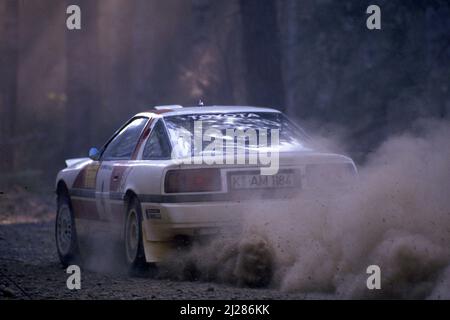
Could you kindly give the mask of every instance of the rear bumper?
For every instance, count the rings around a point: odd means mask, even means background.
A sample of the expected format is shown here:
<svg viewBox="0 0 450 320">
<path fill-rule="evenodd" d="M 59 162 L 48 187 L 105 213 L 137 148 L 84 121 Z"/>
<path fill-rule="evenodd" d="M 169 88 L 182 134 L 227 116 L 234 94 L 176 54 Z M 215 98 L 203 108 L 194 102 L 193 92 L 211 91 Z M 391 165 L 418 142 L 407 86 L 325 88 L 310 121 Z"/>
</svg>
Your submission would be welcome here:
<svg viewBox="0 0 450 320">
<path fill-rule="evenodd" d="M 224 233 L 234 233 L 239 231 L 246 214 L 267 215 L 273 215 L 281 212 L 286 213 L 293 210 L 295 207 L 292 200 L 283 199 L 266 201 L 257 200 L 239 201 L 215 202 L 163 204 L 147 203 L 142 203 L 143 225 L 147 241 L 170 241 L 176 236 L 182 235 L 191 237 Z"/>
</svg>

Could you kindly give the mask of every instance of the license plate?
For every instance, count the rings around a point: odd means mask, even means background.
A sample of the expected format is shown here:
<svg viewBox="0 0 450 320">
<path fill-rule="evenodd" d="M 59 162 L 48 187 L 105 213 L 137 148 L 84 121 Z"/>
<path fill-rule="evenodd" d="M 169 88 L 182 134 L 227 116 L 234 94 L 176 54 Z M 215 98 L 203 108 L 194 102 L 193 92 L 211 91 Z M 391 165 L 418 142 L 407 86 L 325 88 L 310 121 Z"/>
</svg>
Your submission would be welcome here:
<svg viewBox="0 0 450 320">
<path fill-rule="evenodd" d="M 244 189 L 256 189 L 279 188 L 291 188 L 295 187 L 295 173 L 277 173 L 279 174 L 267 176 L 258 174 L 237 174 L 231 175 L 230 180 L 231 188 L 235 190 Z"/>
</svg>

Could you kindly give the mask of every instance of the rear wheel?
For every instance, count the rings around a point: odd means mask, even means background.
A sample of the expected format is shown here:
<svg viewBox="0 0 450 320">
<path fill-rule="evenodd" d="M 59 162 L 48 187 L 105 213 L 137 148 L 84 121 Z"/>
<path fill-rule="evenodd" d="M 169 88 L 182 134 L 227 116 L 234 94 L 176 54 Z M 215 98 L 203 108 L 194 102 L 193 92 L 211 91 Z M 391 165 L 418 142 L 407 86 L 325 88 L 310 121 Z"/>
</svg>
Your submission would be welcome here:
<svg viewBox="0 0 450 320">
<path fill-rule="evenodd" d="M 58 205 L 55 226 L 55 236 L 58 255 L 60 260 L 64 267 L 66 267 L 71 264 L 79 261 L 79 250 L 75 225 L 75 222 L 72 210 L 67 196 L 58 196 Z"/>
<path fill-rule="evenodd" d="M 125 249 L 125 254 L 126 262 L 129 268 L 130 273 L 137 276 L 147 269 L 148 266 L 146 261 L 143 243 L 142 226 L 142 220 L 141 207 L 139 201 L 134 197 L 130 202 L 128 208 L 125 221 L 124 239 Z"/>
</svg>

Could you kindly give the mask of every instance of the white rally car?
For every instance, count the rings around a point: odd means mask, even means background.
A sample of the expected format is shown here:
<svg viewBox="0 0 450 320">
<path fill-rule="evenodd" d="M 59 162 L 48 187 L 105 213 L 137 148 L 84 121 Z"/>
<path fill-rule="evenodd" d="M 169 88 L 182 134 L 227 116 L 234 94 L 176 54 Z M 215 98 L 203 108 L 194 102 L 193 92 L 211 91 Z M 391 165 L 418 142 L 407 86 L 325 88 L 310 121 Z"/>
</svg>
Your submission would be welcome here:
<svg viewBox="0 0 450 320">
<path fill-rule="evenodd" d="M 94 239 L 96 235 L 105 234 L 121 243 L 122 254 L 131 269 L 155 262 L 160 262 L 179 239 L 190 241 L 198 237 L 213 235 L 239 224 L 239 220 L 253 203 L 260 205 L 265 201 L 282 210 L 295 198 L 324 177 L 316 172 L 328 172 L 332 175 L 341 174 L 356 175 L 356 168 L 353 161 L 346 156 L 316 151 L 310 147 L 307 136 L 300 127 L 288 120 L 285 115 L 275 109 L 234 106 L 207 106 L 183 108 L 179 106 L 161 106 L 135 116 L 123 125 L 100 150 L 92 147 L 87 158 L 66 160 L 67 167 L 58 173 L 56 181 L 57 201 L 58 205 L 55 230 L 57 249 L 61 262 L 67 266 L 82 253 L 81 243 L 86 239 Z M 236 160 L 238 155 L 254 155 L 255 151 L 273 155 L 272 163 L 251 160 L 244 157 L 244 162 Z M 233 134 L 237 131 L 256 134 L 256 140 L 248 137 L 241 139 Z M 210 148 L 214 139 L 226 142 Z M 332 170 L 320 171 L 321 167 Z"/>
</svg>

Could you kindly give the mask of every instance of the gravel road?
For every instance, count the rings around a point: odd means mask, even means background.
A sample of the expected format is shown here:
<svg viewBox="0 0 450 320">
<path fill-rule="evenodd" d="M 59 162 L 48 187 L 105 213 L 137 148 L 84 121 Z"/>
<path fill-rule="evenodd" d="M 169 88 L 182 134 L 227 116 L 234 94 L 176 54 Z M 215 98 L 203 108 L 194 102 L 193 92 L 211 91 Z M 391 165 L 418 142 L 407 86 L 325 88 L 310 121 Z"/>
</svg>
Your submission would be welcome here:
<svg viewBox="0 0 450 320">
<path fill-rule="evenodd" d="M 160 279 L 149 277 L 132 277 L 125 273 L 103 273 L 90 270 L 82 269 L 81 290 L 67 290 L 66 282 L 68 275 L 59 263 L 54 242 L 54 211 L 52 199 L 43 200 L 24 192 L 17 192 L 9 195 L 3 194 L 0 200 L 0 299 L 303 299 L 313 297 L 302 294 L 293 294 L 281 292 L 275 289 L 258 289 L 237 287 L 225 284 L 195 281 L 179 281 L 171 279 Z"/>
</svg>

